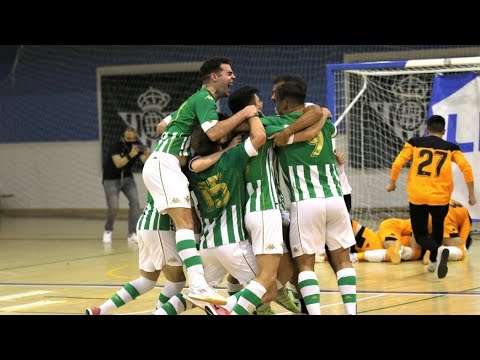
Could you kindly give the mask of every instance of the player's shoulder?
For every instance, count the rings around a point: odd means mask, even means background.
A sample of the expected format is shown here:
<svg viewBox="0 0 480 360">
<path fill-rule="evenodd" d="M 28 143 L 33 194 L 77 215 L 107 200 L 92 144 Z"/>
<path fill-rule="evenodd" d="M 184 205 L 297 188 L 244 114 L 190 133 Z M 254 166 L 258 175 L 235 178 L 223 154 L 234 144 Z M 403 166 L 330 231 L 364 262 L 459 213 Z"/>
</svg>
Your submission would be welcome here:
<svg viewBox="0 0 480 360">
<path fill-rule="evenodd" d="M 280 115 L 267 115 L 269 116 L 264 116 L 260 118 L 263 124 L 266 125 L 278 124 L 282 121 L 283 117 Z"/>
<path fill-rule="evenodd" d="M 456 144 L 445 140 L 437 136 L 426 136 L 424 137 L 415 137 L 408 140 L 407 143 L 415 147 L 420 148 L 427 148 L 440 150 L 451 151 L 455 151 L 460 150 L 460 147 Z"/>
<path fill-rule="evenodd" d="M 337 127 L 336 126 L 332 120 L 333 119 L 327 119 L 327 121 L 325 123 L 324 128 L 328 129 L 333 132 L 335 131 Z"/>
<path fill-rule="evenodd" d="M 189 101 L 196 103 L 215 103 L 216 105 L 216 101 L 212 94 L 205 88 L 200 88 L 197 92 L 190 96 Z"/>
</svg>

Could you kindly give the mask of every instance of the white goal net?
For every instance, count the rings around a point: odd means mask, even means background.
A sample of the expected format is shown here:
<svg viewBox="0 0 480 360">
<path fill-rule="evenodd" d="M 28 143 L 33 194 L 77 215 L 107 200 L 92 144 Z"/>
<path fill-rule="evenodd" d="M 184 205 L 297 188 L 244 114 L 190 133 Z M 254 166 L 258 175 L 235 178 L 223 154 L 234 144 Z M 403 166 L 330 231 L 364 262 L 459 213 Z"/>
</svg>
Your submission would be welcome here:
<svg viewBox="0 0 480 360">
<path fill-rule="evenodd" d="M 387 194 L 385 187 L 389 180 L 391 164 L 408 139 L 424 134 L 433 81 L 437 74 L 469 72 L 480 72 L 480 57 L 384 62 L 335 64 L 327 65 L 328 107 L 334 114 L 339 132 L 336 141 L 336 147 L 346 155 L 346 172 L 352 189 L 352 218 L 376 229 L 381 221 L 390 217 L 408 218 L 408 199 L 406 193 L 406 177 L 408 169 L 405 168 L 397 182 L 397 191 Z"/>
</svg>

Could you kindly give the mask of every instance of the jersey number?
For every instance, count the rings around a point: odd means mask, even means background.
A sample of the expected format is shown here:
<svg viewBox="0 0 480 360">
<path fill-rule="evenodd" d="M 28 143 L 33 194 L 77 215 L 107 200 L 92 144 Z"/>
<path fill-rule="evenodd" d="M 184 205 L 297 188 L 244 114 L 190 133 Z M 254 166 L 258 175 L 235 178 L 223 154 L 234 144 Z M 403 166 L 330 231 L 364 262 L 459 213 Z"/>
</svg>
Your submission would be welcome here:
<svg viewBox="0 0 480 360">
<path fill-rule="evenodd" d="M 210 212 L 217 208 L 223 208 L 230 198 L 230 193 L 227 184 L 219 182 L 219 180 L 221 177 L 221 173 L 220 173 L 208 178 L 206 181 L 198 183 L 198 186 L 206 203 L 207 203 L 208 207 L 207 211 Z"/>
<path fill-rule="evenodd" d="M 308 142 L 309 145 L 314 145 L 315 147 L 313 151 L 310 156 L 311 157 L 318 157 L 320 154 L 323 147 L 324 141 L 323 135 L 324 134 L 320 133 L 318 135 L 309 141 Z"/>
<path fill-rule="evenodd" d="M 435 178 L 440 176 L 441 169 L 445 162 L 447 158 L 447 152 L 443 151 L 432 151 L 428 149 L 424 149 L 420 151 L 419 156 L 426 159 L 419 164 L 417 174 L 421 176 L 428 176 L 428 177 L 432 175 L 431 171 L 426 170 L 427 167 L 432 164 L 435 157 Z"/>
</svg>

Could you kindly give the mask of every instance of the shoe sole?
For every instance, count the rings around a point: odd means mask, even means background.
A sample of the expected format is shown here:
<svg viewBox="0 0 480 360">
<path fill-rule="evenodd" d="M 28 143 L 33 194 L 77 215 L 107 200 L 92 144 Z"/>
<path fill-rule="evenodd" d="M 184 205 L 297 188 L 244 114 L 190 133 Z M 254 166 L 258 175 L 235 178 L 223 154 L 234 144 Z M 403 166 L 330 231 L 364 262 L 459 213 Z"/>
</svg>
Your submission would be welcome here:
<svg viewBox="0 0 480 360">
<path fill-rule="evenodd" d="M 397 265 L 401 263 L 401 257 L 398 253 L 392 252 L 391 257 L 391 262 L 393 265 Z"/>
<path fill-rule="evenodd" d="M 401 256 L 400 251 L 402 246 L 399 240 L 397 240 L 393 246 L 391 257 L 391 263 L 395 265 L 397 265 L 401 263 Z"/>
<path fill-rule="evenodd" d="M 208 303 L 209 302 L 202 301 L 187 295 L 183 295 L 183 298 L 195 306 L 206 311 L 206 306 Z"/>
<path fill-rule="evenodd" d="M 295 311 L 290 307 L 285 305 L 281 302 L 275 299 L 274 302 L 283 308 L 287 310 L 291 313 L 293 314 L 297 314 L 301 313 L 301 311 L 297 306 L 297 310 Z"/>
<path fill-rule="evenodd" d="M 388 261 L 394 265 L 398 265 L 401 261 L 401 256 L 400 254 L 401 244 L 399 240 L 395 241 L 394 245 L 387 248 L 386 252 L 387 260 Z"/>
<path fill-rule="evenodd" d="M 212 310 L 209 306 L 205 306 L 204 310 L 206 313 L 206 315 L 208 315 L 212 316 L 219 315 L 214 312 Z"/>
<path fill-rule="evenodd" d="M 448 272 L 447 261 L 448 263 L 449 251 L 448 249 L 444 249 L 441 254 L 441 256 L 438 267 L 437 272 L 438 278 L 442 279 L 443 277 L 444 279 Z"/>
<path fill-rule="evenodd" d="M 199 297 L 192 295 L 188 294 L 190 295 L 186 296 L 184 294 L 184 298 L 188 298 L 187 297 L 191 300 L 193 300 L 191 302 L 195 304 L 193 301 L 199 302 L 209 303 L 222 306 L 223 305 L 227 305 L 227 301 L 226 299 L 222 300 L 217 298 Z"/>
<path fill-rule="evenodd" d="M 274 312 L 258 312 L 257 310 L 256 315 L 259 316 L 265 316 L 278 315 L 272 310 Z"/>
</svg>

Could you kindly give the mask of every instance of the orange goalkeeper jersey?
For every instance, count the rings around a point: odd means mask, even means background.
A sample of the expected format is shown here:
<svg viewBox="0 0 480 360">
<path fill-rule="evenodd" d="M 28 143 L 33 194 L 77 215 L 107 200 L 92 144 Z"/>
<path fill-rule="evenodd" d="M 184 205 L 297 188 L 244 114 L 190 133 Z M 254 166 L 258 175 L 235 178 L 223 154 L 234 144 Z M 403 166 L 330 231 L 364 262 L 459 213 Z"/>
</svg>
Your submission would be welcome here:
<svg viewBox="0 0 480 360">
<path fill-rule="evenodd" d="M 382 241 L 391 241 L 402 240 L 402 245 L 409 246 L 409 237 L 413 235 L 411 223 L 410 219 L 389 218 L 381 222 L 379 227 L 378 234 Z"/>
<path fill-rule="evenodd" d="M 355 237 L 356 242 L 355 247 L 356 252 L 362 252 L 372 250 L 384 249 L 383 243 L 379 237 L 377 233 L 376 233 L 371 229 L 366 227 L 354 220 L 352 220 L 352 226 Z"/>
<path fill-rule="evenodd" d="M 412 162 L 407 181 L 407 191 L 410 203 L 417 205 L 430 205 L 439 206 L 448 204 L 453 190 L 452 161 L 456 163 L 462 172 L 467 183 L 474 181 L 472 168 L 465 158 L 458 145 L 446 141 L 436 136 L 414 137 L 408 141 L 393 163 L 390 178 L 396 181 L 398 178 L 402 169 L 408 161 L 412 160 Z"/>
<path fill-rule="evenodd" d="M 472 226 L 472 221 L 468 209 L 459 202 L 455 200 L 451 199 L 449 203 L 449 210 L 447 215 L 444 221 L 444 238 L 460 237 L 464 245 L 465 245 L 470 234 Z M 432 230 L 431 216 L 429 216 L 429 220 L 428 224 L 429 234 Z"/>
</svg>

